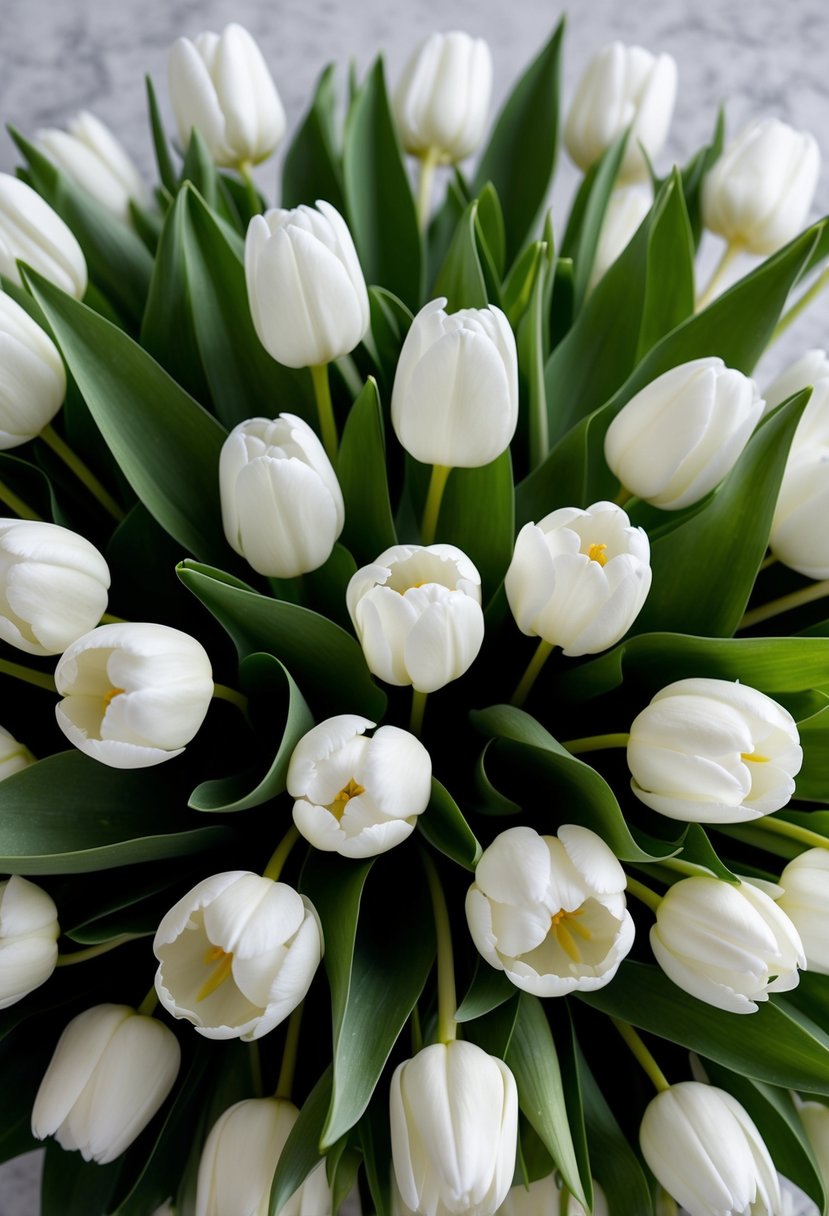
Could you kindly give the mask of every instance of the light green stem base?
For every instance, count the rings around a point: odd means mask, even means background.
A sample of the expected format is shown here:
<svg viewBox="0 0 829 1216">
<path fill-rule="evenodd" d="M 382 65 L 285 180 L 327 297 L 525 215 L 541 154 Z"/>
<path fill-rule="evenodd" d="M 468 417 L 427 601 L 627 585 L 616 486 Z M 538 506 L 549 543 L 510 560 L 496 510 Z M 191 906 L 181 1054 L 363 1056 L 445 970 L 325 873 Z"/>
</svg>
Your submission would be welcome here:
<svg viewBox="0 0 829 1216">
<path fill-rule="evenodd" d="M 433 465 L 431 474 L 421 527 L 421 539 L 423 544 L 427 546 L 434 542 L 436 535 L 442 501 L 448 479 L 452 470 L 450 466 Z"/>
<path fill-rule="evenodd" d="M 541 670 L 554 648 L 552 644 L 540 639 L 535 652 L 526 669 L 509 703 L 516 707 L 521 707 L 532 688 Z"/>
<path fill-rule="evenodd" d="M 237 707 L 244 716 L 247 717 L 248 711 L 248 698 L 243 694 L 237 690 L 223 684 L 215 683 L 213 695 L 214 698 L 223 700 Z"/>
<path fill-rule="evenodd" d="M 696 311 L 700 311 L 712 302 L 728 269 L 737 256 L 743 252 L 743 246 L 738 242 L 732 242 L 727 245 L 704 291 L 697 301 Z"/>
<path fill-rule="evenodd" d="M 263 876 L 276 882 L 279 878 L 285 863 L 293 847 L 300 835 L 296 827 L 292 826 L 281 840 L 263 872 Z"/>
<path fill-rule="evenodd" d="M 0 675 L 7 675 L 54 693 L 57 691 L 53 677 L 47 673 L 36 671 L 23 665 L 0 659 Z"/>
<path fill-rule="evenodd" d="M 424 234 L 429 223 L 435 171 L 440 161 L 440 156 L 438 150 L 430 147 L 420 158 L 418 189 L 416 205 L 419 230 Z"/>
<path fill-rule="evenodd" d="M 611 1017 L 612 1023 L 634 1056 L 656 1088 L 658 1092 L 662 1092 L 670 1088 L 670 1085 L 655 1059 L 638 1034 L 629 1024 L 618 1019 Z"/>
<path fill-rule="evenodd" d="M 432 902 L 437 944 L 438 1015 L 437 1022 L 437 1041 L 446 1045 L 457 1038 L 457 1024 L 455 1014 L 457 1007 L 451 929 L 445 897 L 433 861 L 423 849 L 421 852 Z"/>
<path fill-rule="evenodd" d="M 252 216 L 262 213 L 262 203 L 257 190 L 252 174 L 252 163 L 249 161 L 241 161 L 238 166 L 238 172 L 244 183 L 249 210 Z"/>
<path fill-rule="evenodd" d="M 751 610 L 744 615 L 738 627 L 738 632 L 763 622 L 783 613 L 829 596 L 829 580 L 822 580 Z"/>
<path fill-rule="evenodd" d="M 561 744 L 572 754 L 627 747 L 630 735 L 624 732 L 584 737 L 566 741 Z"/>
<path fill-rule="evenodd" d="M 279 1076 L 275 1093 L 276 1098 L 290 1100 L 292 1095 L 293 1083 L 298 1055 L 299 1038 L 304 1005 L 302 1001 L 292 1012 L 288 1023 Z"/>
<path fill-rule="evenodd" d="M 3 503 L 21 519 L 33 521 L 42 521 L 43 517 L 36 512 L 22 499 L 4 483 L 0 481 L 0 502 Z"/>
<path fill-rule="evenodd" d="M 49 423 L 40 433 L 40 437 L 56 454 L 85 486 L 116 522 L 120 522 L 125 518 L 125 514 L 118 504 L 88 467 L 76 454 Z"/>
<path fill-rule="evenodd" d="M 419 738 L 422 732 L 423 722 L 428 695 L 429 694 L 412 689 L 412 698 L 409 729 L 412 734 Z"/>
<path fill-rule="evenodd" d="M 317 407 L 321 438 L 327 455 L 332 464 L 336 465 L 338 450 L 338 437 L 330 389 L 328 364 L 319 364 L 310 368 Z"/>
<path fill-rule="evenodd" d="M 58 955 L 56 966 L 68 966 L 85 962 L 114 950 L 130 942 L 151 935 L 139 933 L 121 935 L 106 942 L 101 943 L 67 954 Z"/>
<path fill-rule="evenodd" d="M 656 912 L 661 902 L 661 897 L 657 893 L 647 886 L 629 875 L 626 875 L 626 890 L 632 895 L 652 910 Z"/>
<path fill-rule="evenodd" d="M 781 318 L 772 334 L 769 345 L 777 341 L 798 318 L 814 301 L 824 290 L 829 284 L 829 268 L 826 268 L 818 277 L 812 285 Z"/>
<path fill-rule="evenodd" d="M 796 841 L 810 847 L 816 847 L 829 850 L 829 838 L 799 825 L 777 818 L 773 815 L 766 815 L 752 825 L 775 835 Z"/>
</svg>

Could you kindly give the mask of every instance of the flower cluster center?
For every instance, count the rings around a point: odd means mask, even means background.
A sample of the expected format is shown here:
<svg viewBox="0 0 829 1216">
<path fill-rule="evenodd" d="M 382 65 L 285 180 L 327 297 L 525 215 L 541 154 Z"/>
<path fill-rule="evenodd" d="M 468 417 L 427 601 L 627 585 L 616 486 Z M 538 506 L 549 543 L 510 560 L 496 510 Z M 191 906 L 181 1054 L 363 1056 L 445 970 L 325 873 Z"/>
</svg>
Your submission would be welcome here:
<svg viewBox="0 0 829 1216">
<path fill-rule="evenodd" d="M 744 762 L 755 763 L 768 763 L 771 758 L 754 752 L 752 753 L 741 753 L 741 758 Z"/>
<path fill-rule="evenodd" d="M 103 698 L 105 710 L 106 711 L 114 698 L 122 694 L 126 691 L 121 688 L 111 688 L 104 694 Z"/>
<path fill-rule="evenodd" d="M 361 795 L 365 792 L 365 788 L 352 778 L 350 778 L 346 785 L 340 790 L 335 799 L 327 808 L 332 815 L 339 821 L 344 813 L 346 807 L 351 798 Z"/>
<path fill-rule="evenodd" d="M 563 908 L 551 916 L 550 932 L 554 934 L 558 943 L 571 960 L 577 963 L 581 961 L 581 953 L 578 943 L 574 938 L 574 934 L 586 941 L 592 940 L 592 932 L 576 919 L 582 915 L 583 909 L 579 908 L 572 911 L 567 911 Z"/>
<path fill-rule="evenodd" d="M 606 555 L 607 543 L 591 543 L 587 551 L 587 555 L 589 559 L 596 562 L 603 567 L 608 560 Z"/>
<path fill-rule="evenodd" d="M 221 946 L 211 946 L 206 952 L 203 960 L 205 965 L 217 964 L 197 994 L 197 1001 L 204 1000 L 220 987 L 231 974 L 233 956 L 232 952 L 226 952 Z"/>
</svg>

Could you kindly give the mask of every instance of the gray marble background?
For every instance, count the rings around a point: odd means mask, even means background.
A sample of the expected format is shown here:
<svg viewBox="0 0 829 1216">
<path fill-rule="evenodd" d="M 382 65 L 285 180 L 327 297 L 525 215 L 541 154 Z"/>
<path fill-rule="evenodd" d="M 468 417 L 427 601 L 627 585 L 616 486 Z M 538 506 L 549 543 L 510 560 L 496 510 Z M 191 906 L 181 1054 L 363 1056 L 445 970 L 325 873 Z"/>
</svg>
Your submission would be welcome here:
<svg viewBox="0 0 829 1216">
<path fill-rule="evenodd" d="M 361 0 L 359 5 L 316 0 L 290 5 L 279 0 L 24 0 L 1 0 L 3 38 L 0 44 L 0 115 L 29 135 L 46 125 L 59 125 L 81 108 L 92 109 L 113 128 L 138 162 L 149 173 L 151 154 L 145 114 L 143 75 L 150 72 L 166 107 L 166 50 L 175 36 L 222 28 L 230 19 L 243 23 L 260 42 L 278 85 L 292 128 L 301 119 L 316 77 L 327 62 L 354 60 L 363 71 L 380 48 L 385 50 L 390 80 L 395 80 L 412 46 L 431 30 L 460 28 L 486 38 L 492 47 L 495 71 L 494 109 L 559 18 L 560 5 L 549 0 Z M 770 114 L 817 134 L 825 160 L 814 208 L 815 217 L 829 211 L 829 82 L 829 3 L 819 0 L 571 0 L 565 58 L 565 97 L 570 98 L 579 71 L 594 50 L 614 39 L 672 53 L 679 63 L 680 87 L 672 134 L 658 169 L 683 161 L 710 136 L 718 103 L 725 101 L 728 129 L 734 133 L 750 116 Z M 829 292 L 774 348 L 757 374 L 762 385 L 781 365 L 811 346 L 829 346 Z M 0 1216 L 36 1216 L 39 1158 L 35 1155 L 0 1167 Z M 577 178 L 564 156 L 553 201 L 560 218 Z M 16 159 L 10 139 L 0 136 L 0 171 L 12 170 Z M 274 197 L 275 171 L 272 163 L 259 169 L 258 182 L 267 196 Z M 718 252 L 712 239 L 702 253 L 708 263 Z"/>
</svg>

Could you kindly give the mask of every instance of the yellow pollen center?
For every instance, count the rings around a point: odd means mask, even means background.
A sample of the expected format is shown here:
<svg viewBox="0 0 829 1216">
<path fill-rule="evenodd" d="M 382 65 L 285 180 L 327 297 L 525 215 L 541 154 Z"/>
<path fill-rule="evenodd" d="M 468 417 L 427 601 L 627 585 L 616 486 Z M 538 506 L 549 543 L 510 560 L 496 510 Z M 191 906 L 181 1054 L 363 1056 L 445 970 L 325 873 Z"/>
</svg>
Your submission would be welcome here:
<svg viewBox="0 0 829 1216">
<path fill-rule="evenodd" d="M 755 763 L 765 763 L 770 761 L 770 757 L 765 756 L 757 753 L 741 753 L 741 758 L 744 762 Z"/>
<path fill-rule="evenodd" d="M 607 543 L 593 543 L 588 547 L 587 555 L 590 560 L 595 561 L 602 567 L 606 564 L 607 560 L 606 551 L 607 547 Z"/>
<path fill-rule="evenodd" d="M 196 1001 L 202 1001 L 212 994 L 231 974 L 233 954 L 225 951 L 220 946 L 212 946 L 206 951 L 203 962 L 206 966 L 214 963 L 218 963 L 197 994 Z"/>
<path fill-rule="evenodd" d="M 578 944 L 573 935 L 575 934 L 583 940 L 590 941 L 593 935 L 589 929 L 578 921 L 583 912 L 582 907 L 571 911 L 561 909 L 551 916 L 550 932 L 555 934 L 558 943 L 571 960 L 576 963 L 581 962 L 581 952 Z"/>
<path fill-rule="evenodd" d="M 105 709 L 106 711 L 114 698 L 124 693 L 125 690 L 120 688 L 111 688 L 104 694 L 103 698 Z"/>
<path fill-rule="evenodd" d="M 365 792 L 365 788 L 351 778 L 346 785 L 340 790 L 335 799 L 327 808 L 332 815 L 339 821 L 344 813 L 347 804 L 351 798 L 359 796 Z"/>
</svg>

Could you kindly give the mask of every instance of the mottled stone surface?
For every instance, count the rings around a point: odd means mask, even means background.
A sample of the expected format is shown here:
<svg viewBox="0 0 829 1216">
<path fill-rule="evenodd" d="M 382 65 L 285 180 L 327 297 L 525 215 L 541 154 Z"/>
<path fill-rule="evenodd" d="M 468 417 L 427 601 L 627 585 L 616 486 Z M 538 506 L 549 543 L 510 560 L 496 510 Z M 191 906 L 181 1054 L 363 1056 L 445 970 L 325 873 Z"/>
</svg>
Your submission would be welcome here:
<svg viewBox="0 0 829 1216">
<path fill-rule="evenodd" d="M 557 20 L 559 7 L 548 0 L 430 0 L 365 0 L 359 5 L 316 0 L 295 6 L 268 0 L 113 0 L 3 0 L 3 38 L 0 44 L 0 114 L 30 136 L 41 126 L 60 124 L 80 108 L 88 108 L 105 118 L 147 172 L 151 163 L 142 78 L 149 71 L 166 108 L 165 57 L 167 45 L 179 34 L 193 35 L 206 28 L 220 29 L 231 18 L 245 24 L 259 41 L 272 68 L 292 126 L 300 119 L 321 66 L 333 59 L 345 64 L 350 57 L 364 71 L 378 48 L 385 48 L 390 78 L 395 79 L 413 43 L 433 29 L 463 28 L 489 39 L 494 53 L 496 105 Z M 825 50 L 829 42 L 829 6 L 822 0 L 709 0 L 573 0 L 566 45 L 565 96 L 569 98 L 577 76 L 590 53 L 613 38 L 673 53 L 680 66 L 680 91 L 672 134 L 659 168 L 685 159 L 709 136 L 718 103 L 725 102 L 729 130 L 734 131 L 749 117 L 768 113 L 815 132 L 828 159 L 829 78 Z M 37 1155 L 0 1167 L 0 1216 L 37 1216 Z M 794 326 L 764 364 L 768 374 L 810 346 L 829 346 L 829 295 Z M 577 177 L 564 156 L 553 202 L 560 217 Z M 822 173 L 814 215 L 829 211 L 829 162 Z M 10 170 L 16 162 L 11 141 L 0 141 L 0 170 Z M 264 192 L 273 195 L 275 171 L 266 165 L 258 174 Z M 708 243 L 707 261 L 716 254 L 715 242 Z"/>
</svg>

